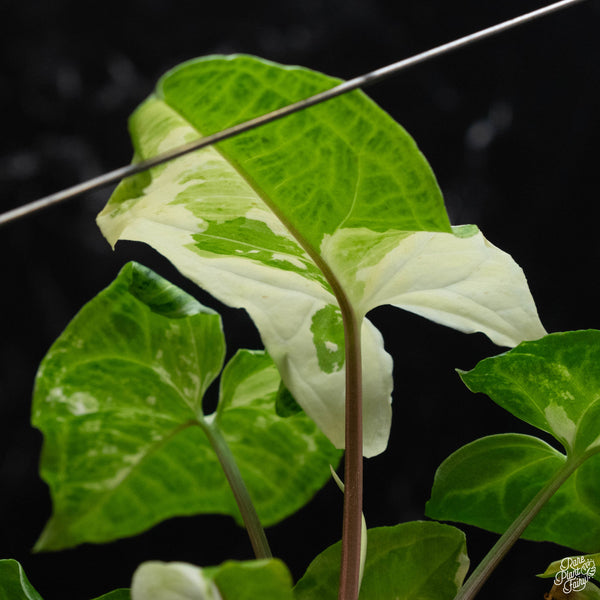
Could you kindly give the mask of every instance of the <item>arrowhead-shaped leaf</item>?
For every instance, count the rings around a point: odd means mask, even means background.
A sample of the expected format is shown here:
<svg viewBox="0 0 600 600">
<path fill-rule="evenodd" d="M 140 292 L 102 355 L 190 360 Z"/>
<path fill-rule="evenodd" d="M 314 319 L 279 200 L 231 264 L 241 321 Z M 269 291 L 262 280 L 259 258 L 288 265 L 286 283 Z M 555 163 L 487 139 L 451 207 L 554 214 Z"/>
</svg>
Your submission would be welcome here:
<svg viewBox="0 0 600 600">
<path fill-rule="evenodd" d="M 253 319 L 290 392 L 338 448 L 344 446 L 344 332 L 339 305 L 348 305 L 360 318 L 377 305 L 391 303 L 462 331 L 483 331 L 497 343 L 509 346 L 544 334 L 522 272 L 512 259 L 487 242 L 474 228 L 452 231 L 434 175 L 409 135 L 361 92 L 353 92 L 179 159 L 121 183 L 97 222 L 111 244 L 123 239 L 147 242 L 170 260 L 187 276 L 227 305 L 245 308 Z M 138 108 L 129 122 L 137 161 L 334 86 L 337 80 L 303 68 L 282 66 L 245 56 L 204 58 L 185 63 L 163 76 L 152 96 Z M 364 454 L 369 457 L 385 450 L 390 429 L 391 360 L 384 350 L 380 334 L 366 319 L 363 326 Z"/>
<path fill-rule="evenodd" d="M 272 600 L 293 600 L 291 575 L 283 563 L 277 559 L 241 562 L 229 561 L 217 567 L 201 568 L 185 563 L 167 563 L 156 561 L 144 563 L 137 569 L 132 582 L 132 600 L 250 600 L 261 598 Z"/>
<path fill-rule="evenodd" d="M 537 341 L 525 342 L 506 353 L 483 360 L 471 371 L 459 373 L 471 391 L 485 393 L 495 402 L 519 418 L 553 435 L 565 448 L 569 454 L 581 454 L 600 450 L 600 330 L 585 330 L 551 334 Z"/>
<path fill-rule="evenodd" d="M 543 507 L 522 535 L 527 539 L 552 541 L 583 551 L 598 551 L 600 544 L 600 331 L 587 330 L 551 334 L 537 341 L 525 342 L 504 354 L 483 360 L 470 371 L 461 373 L 462 379 L 472 391 L 485 393 L 498 404 L 519 418 L 553 435 L 566 449 L 566 456 L 535 437 L 509 434 L 483 438 L 465 446 L 446 459 L 436 473 L 431 499 L 427 505 L 427 515 L 435 518 L 468 523 L 502 533 L 541 488 L 555 476 L 568 459 L 575 465 L 583 462 Z"/>
<path fill-rule="evenodd" d="M 50 486 L 54 512 L 38 543 L 38 549 L 58 549 L 86 542 L 101 542 L 135 534 L 171 516 L 204 513 L 230 514 L 239 520 L 238 508 L 210 441 L 218 433 L 229 445 L 263 524 L 273 524 L 303 506 L 328 479 L 330 463 L 338 464 L 339 453 L 303 412 L 284 419 L 275 414 L 275 398 L 281 382 L 274 364 L 264 352 L 240 351 L 226 367 L 221 382 L 221 397 L 216 415 L 204 415 L 202 407 L 203 393 L 221 370 L 225 349 L 220 317 L 144 267 L 131 263 L 125 266 L 115 281 L 82 309 L 49 351 L 39 369 L 34 397 L 33 422 L 45 435 L 40 473 Z"/>
<path fill-rule="evenodd" d="M 416 600 L 452 600 L 461 586 L 469 566 L 464 533 L 453 527 L 432 522 L 410 522 L 391 527 L 381 527 L 368 530 L 368 552 L 359 596 L 359 600 Z M 296 600 L 335 600 L 338 596 L 341 543 L 339 542 L 321 553 L 310 565 L 294 589 Z"/>
<path fill-rule="evenodd" d="M 426 515 L 432 518 L 470 524 L 498 533 L 503 533 L 536 494 L 565 463 L 567 457 L 537 438 L 518 434 L 499 434 L 477 440 L 456 451 L 441 464 L 436 473 L 431 497 L 426 506 Z M 585 552 L 598 550 L 600 544 L 600 456 L 596 455 L 585 462 L 559 489 L 540 511 L 522 535 L 525 540 L 550 541 Z"/>
</svg>

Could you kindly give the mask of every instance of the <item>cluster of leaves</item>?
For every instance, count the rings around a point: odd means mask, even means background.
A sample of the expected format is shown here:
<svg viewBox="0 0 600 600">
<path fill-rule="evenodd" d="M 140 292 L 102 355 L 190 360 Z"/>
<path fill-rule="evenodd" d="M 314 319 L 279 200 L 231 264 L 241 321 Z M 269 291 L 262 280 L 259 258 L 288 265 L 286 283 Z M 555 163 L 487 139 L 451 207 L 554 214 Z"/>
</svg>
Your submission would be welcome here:
<svg viewBox="0 0 600 600">
<path fill-rule="evenodd" d="M 584 331 L 545 335 L 522 271 L 510 256 L 490 244 L 474 226 L 451 227 L 432 171 L 408 134 L 362 93 L 355 92 L 122 181 L 97 222 L 111 245 L 122 239 L 147 242 L 168 258 L 184 274 L 227 305 L 245 308 L 259 329 L 266 351 L 239 350 L 223 369 L 225 350 L 221 317 L 143 266 L 129 262 L 112 284 L 83 308 L 46 355 L 37 376 L 32 421 L 44 434 L 41 474 L 50 487 L 54 511 L 36 547 L 51 550 L 134 535 L 173 515 L 228 514 L 247 526 L 258 560 L 203 569 L 185 564 L 145 563 L 136 571 L 130 592 L 133 600 L 160 600 L 167 597 L 296 600 L 337 598 L 341 544 L 333 545 L 317 557 L 294 587 L 285 565 L 270 556 L 262 526 L 277 523 L 304 506 L 329 478 L 329 464 L 338 465 L 344 443 L 345 387 L 348 350 L 362 354 L 363 452 L 368 458 L 386 450 L 391 420 L 392 360 L 384 349 L 381 335 L 365 316 L 380 304 L 391 304 L 464 332 L 482 331 L 499 345 L 517 348 L 482 362 L 461 377 L 473 392 L 483 392 L 518 418 L 550 434 L 564 449 L 564 454 L 537 437 L 506 433 L 477 440 L 452 454 L 438 469 L 426 513 L 431 518 L 473 524 L 491 531 L 555 542 L 583 552 L 597 552 L 600 527 L 600 331 Z M 305 69 L 284 67 L 249 57 L 205 57 L 170 71 L 130 119 L 136 161 L 332 87 L 336 80 Z M 360 598 L 455 598 L 469 567 L 464 534 L 457 528 L 428 520 L 369 530 Z M 2 561 L 0 590 L 12 599 L 39 599 L 16 562 Z M 204 414 L 203 395 L 220 373 L 219 403 L 214 414 Z M 130 596 L 122 589 L 102 598 L 119 600 Z M 348 335 L 351 322 L 358 324 L 356 336 Z"/>
</svg>

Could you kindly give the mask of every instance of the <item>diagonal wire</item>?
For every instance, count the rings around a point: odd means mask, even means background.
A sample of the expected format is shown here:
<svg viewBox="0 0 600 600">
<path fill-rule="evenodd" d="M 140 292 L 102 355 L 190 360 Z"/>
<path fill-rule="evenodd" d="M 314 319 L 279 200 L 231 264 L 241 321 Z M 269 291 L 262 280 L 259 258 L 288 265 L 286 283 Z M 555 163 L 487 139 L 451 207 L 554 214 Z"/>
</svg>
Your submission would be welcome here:
<svg viewBox="0 0 600 600">
<path fill-rule="evenodd" d="M 216 133 L 178 147 L 154 157 L 116 169 L 35 201 L 0 214 L 0 226 L 89 191 L 115 183 L 126 177 L 137 174 L 186 154 L 225 140 L 288 115 L 326 101 L 353 90 L 367 86 L 396 74 L 400 71 L 484 39 L 498 34 L 541 17 L 579 3 L 584 0 L 563 0 L 460 38 L 346 81 L 330 89 Z"/>
</svg>

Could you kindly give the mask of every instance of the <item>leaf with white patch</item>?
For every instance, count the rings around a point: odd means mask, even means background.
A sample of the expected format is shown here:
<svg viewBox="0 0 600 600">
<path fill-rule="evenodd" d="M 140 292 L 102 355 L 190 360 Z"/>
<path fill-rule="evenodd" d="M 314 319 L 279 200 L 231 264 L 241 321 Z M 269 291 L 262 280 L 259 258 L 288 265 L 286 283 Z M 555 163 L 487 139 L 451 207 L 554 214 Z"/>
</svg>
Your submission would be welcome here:
<svg viewBox="0 0 600 600">
<path fill-rule="evenodd" d="M 379 304 L 391 303 L 462 331 L 483 331 L 496 343 L 510 346 L 544 334 L 522 271 L 511 258 L 487 242 L 475 228 L 451 228 L 433 172 L 409 135 L 361 92 L 355 91 L 158 167 L 121 183 L 98 219 L 101 230 L 113 246 L 119 239 L 145 241 L 169 259 L 180 271 L 227 305 L 245 308 L 254 321 L 287 386 L 301 406 L 338 448 L 344 446 L 344 334 L 339 306 L 347 306 L 360 318 Z M 132 115 L 130 126 L 137 161 L 332 87 L 338 80 L 298 67 L 286 67 L 246 56 L 223 57 L 213 56 L 184 63 L 161 78 L 156 91 Z M 385 450 L 391 422 L 392 363 L 375 328 L 365 318 L 363 328 L 364 454 L 369 457 Z"/>
<path fill-rule="evenodd" d="M 588 452 L 600 452 L 600 344 L 600 330 L 583 330 L 550 334 L 539 340 L 523 343 L 506 353 L 480 361 L 473 369 L 467 372 L 459 371 L 461 378 L 471 391 L 485 393 L 495 402 L 519 418 L 552 435 L 563 445 L 569 454 L 581 455 Z"/>
<path fill-rule="evenodd" d="M 575 471 L 541 509 L 522 535 L 527 539 L 552 541 L 585 552 L 598 551 L 600 524 L 600 330 L 586 330 L 550 334 L 539 340 L 526 342 L 503 354 L 482 360 L 471 371 L 459 373 L 471 391 L 485 393 L 498 404 L 522 420 L 554 436 L 565 448 L 566 454 L 559 452 L 538 438 L 514 434 L 490 436 L 468 444 L 451 455 L 438 468 L 426 514 L 433 518 L 467 523 L 497 532 L 504 532 L 531 500 L 570 461 Z"/>
<path fill-rule="evenodd" d="M 277 522 L 302 507 L 328 479 L 328 463 L 337 464 L 340 454 L 303 412 L 286 418 L 276 416 L 275 403 L 281 380 L 271 359 L 262 351 L 240 351 L 227 365 L 222 375 L 220 400 L 216 414 L 203 415 L 203 394 L 222 368 L 225 348 L 220 316 L 141 265 L 130 263 L 123 268 L 116 280 L 83 308 L 51 348 L 39 368 L 34 395 L 33 422 L 45 435 L 40 472 L 50 487 L 54 512 L 37 545 L 37 549 L 59 549 L 85 542 L 102 542 L 138 533 L 171 516 L 204 513 L 228 514 L 240 520 L 239 512 L 217 456 L 217 436 L 228 444 L 260 517 L 265 525 Z"/>
</svg>

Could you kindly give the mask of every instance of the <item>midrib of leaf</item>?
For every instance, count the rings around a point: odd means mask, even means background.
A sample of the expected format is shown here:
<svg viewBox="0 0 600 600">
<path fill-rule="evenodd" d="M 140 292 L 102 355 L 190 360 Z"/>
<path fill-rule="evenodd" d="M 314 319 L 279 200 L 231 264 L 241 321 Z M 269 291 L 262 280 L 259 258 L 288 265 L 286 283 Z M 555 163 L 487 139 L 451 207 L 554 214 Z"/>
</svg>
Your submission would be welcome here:
<svg viewBox="0 0 600 600">
<path fill-rule="evenodd" d="M 342 286 L 329 265 L 274 203 L 269 198 L 261 188 L 248 176 L 235 159 L 227 154 L 218 144 L 212 147 L 226 162 L 232 166 L 238 175 L 255 193 L 258 197 L 275 216 L 296 241 L 322 273 L 331 287 L 344 316 L 344 310 L 352 310 L 349 299 Z M 167 106 L 200 137 L 204 137 L 204 133 L 189 121 L 181 112 L 166 102 L 163 97 L 158 98 Z M 349 212 L 345 219 L 349 217 Z"/>
<path fill-rule="evenodd" d="M 568 453 L 566 462 L 556 471 L 554 475 L 537 493 L 517 517 L 471 574 L 456 596 L 454 600 L 471 600 L 477 593 L 495 568 L 531 522 L 547 502 L 569 477 L 577 475 L 577 470 L 593 453 L 587 455 L 573 456 Z"/>
</svg>

